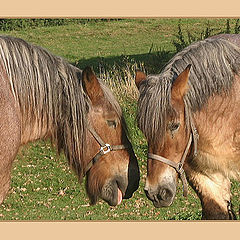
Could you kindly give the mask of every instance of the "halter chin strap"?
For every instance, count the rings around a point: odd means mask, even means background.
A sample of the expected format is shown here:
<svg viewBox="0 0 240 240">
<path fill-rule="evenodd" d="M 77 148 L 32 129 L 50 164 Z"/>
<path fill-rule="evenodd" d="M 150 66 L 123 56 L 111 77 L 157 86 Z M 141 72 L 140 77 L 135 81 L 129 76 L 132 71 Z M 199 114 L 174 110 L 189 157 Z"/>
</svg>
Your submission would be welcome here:
<svg viewBox="0 0 240 240">
<path fill-rule="evenodd" d="M 176 163 L 175 162 L 163 157 L 152 153 L 148 153 L 148 158 L 150 158 L 154 160 L 157 160 L 170 166 L 174 168 L 177 172 L 178 173 L 183 184 L 183 196 L 187 198 L 188 190 L 186 176 L 183 166 L 190 148 L 193 141 L 194 147 L 194 156 L 198 155 L 197 154 L 197 143 L 199 135 L 198 134 L 197 130 L 191 120 L 191 133 L 186 147 L 181 159 L 180 162 Z"/>
<path fill-rule="evenodd" d="M 129 146 L 125 145 L 112 145 L 112 146 L 109 144 L 104 142 L 94 129 L 90 126 L 88 128 L 89 131 L 95 139 L 99 144 L 101 146 L 99 150 L 93 158 L 88 164 L 85 171 L 88 172 L 93 165 L 98 161 L 100 157 L 110 152 L 111 151 L 121 150 L 129 148 Z"/>
</svg>

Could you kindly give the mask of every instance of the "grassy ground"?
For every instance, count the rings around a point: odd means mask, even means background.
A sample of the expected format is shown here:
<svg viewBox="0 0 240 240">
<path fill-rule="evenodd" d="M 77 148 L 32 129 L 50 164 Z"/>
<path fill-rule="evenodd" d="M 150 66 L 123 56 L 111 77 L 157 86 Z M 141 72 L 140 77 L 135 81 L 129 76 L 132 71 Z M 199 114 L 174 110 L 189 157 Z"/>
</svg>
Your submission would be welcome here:
<svg viewBox="0 0 240 240">
<path fill-rule="evenodd" d="M 49 142 L 38 141 L 23 148 L 15 161 L 12 173 L 12 182 L 11 189 L 5 201 L 0 207 L 0 220 L 198 220 L 201 216 L 201 209 L 200 202 L 192 190 L 186 200 L 182 195 L 181 186 L 179 182 L 179 190 L 174 204 L 170 208 L 158 209 L 154 208 L 151 202 L 146 198 L 143 190 L 146 174 L 146 151 L 147 145 L 143 136 L 136 126 L 135 120 L 136 106 L 136 97 L 137 93 L 132 84 L 135 70 L 138 66 L 148 72 L 158 73 L 163 65 L 176 53 L 176 48 L 172 42 L 177 36 L 179 19 L 124 19 L 124 20 L 83 24 L 81 25 L 76 24 L 56 27 L 46 27 L 0 33 L 22 38 L 30 42 L 46 48 L 56 55 L 61 56 L 81 68 L 90 65 L 94 67 L 95 72 L 108 82 L 119 98 L 130 130 L 131 140 L 141 168 L 141 179 L 140 186 L 132 199 L 124 200 L 122 204 L 114 208 L 108 206 L 105 202 L 101 201 L 95 206 L 89 206 L 83 183 L 79 185 L 76 177 L 69 168 L 64 156 L 57 156 L 55 151 Z M 198 37 L 200 33 L 209 27 L 216 33 L 226 29 L 226 19 L 182 19 L 181 24 L 185 37 L 187 31 Z M 131 92 L 128 84 L 125 90 L 124 98 L 113 85 L 117 77 L 116 70 L 121 71 L 122 79 L 127 79 L 131 87 Z M 238 212 L 239 184 L 234 182 L 232 191 L 235 210 Z M 229 25 L 233 28 L 235 23 L 232 19 Z"/>
</svg>

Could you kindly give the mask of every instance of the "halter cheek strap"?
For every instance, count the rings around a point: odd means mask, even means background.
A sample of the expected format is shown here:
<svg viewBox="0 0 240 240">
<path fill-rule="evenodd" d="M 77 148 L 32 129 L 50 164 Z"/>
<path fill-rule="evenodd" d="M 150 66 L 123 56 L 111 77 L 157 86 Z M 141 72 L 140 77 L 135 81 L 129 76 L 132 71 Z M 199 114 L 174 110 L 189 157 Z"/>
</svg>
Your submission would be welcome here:
<svg viewBox="0 0 240 240">
<path fill-rule="evenodd" d="M 107 143 L 105 143 L 102 139 L 97 133 L 90 125 L 88 128 L 89 131 L 98 143 L 99 143 L 100 147 L 99 151 L 96 154 L 93 158 L 88 164 L 85 171 L 89 171 L 92 166 L 98 161 L 100 157 L 110 152 L 110 151 L 123 150 L 129 148 L 129 146 L 127 145 L 111 145 Z"/>
<path fill-rule="evenodd" d="M 179 175 L 181 180 L 183 184 L 183 196 L 187 198 L 188 190 L 186 176 L 185 172 L 183 168 L 184 163 L 190 148 L 193 141 L 194 147 L 194 157 L 197 153 L 197 148 L 198 134 L 197 130 L 193 124 L 192 122 L 191 124 L 191 133 L 186 147 L 181 159 L 180 162 L 176 163 L 175 162 L 163 157 L 152 153 L 148 153 L 148 158 L 155 160 L 157 160 L 170 166 L 174 168 Z"/>
</svg>

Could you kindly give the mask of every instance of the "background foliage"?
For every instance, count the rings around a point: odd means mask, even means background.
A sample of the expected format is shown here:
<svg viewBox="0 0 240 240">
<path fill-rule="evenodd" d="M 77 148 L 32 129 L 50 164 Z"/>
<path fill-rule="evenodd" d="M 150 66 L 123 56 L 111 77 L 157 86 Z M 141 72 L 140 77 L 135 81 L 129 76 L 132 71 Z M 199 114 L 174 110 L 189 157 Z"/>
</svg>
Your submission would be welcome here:
<svg viewBox="0 0 240 240">
<path fill-rule="evenodd" d="M 0 30 L 3 31 L 7 31 L 18 30 L 35 28 L 40 27 L 63 26 L 62 25 L 82 24 L 95 23 L 102 21 L 115 21 L 118 19 L 77 19 L 65 18 L 61 19 L 53 18 L 48 18 L 50 19 L 44 18 L 45 19 L 37 18 L 35 19 L 33 18 L 29 19 L 0 19 Z"/>
</svg>

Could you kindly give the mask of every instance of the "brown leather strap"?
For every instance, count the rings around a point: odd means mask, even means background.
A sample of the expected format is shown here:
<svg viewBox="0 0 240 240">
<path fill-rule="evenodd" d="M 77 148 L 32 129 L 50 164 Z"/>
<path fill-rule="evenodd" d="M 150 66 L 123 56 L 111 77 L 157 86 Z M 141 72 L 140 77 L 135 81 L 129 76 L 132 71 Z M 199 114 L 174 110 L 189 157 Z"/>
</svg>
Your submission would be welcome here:
<svg viewBox="0 0 240 240">
<path fill-rule="evenodd" d="M 185 160 L 190 148 L 192 141 L 192 134 L 190 134 L 189 140 L 187 145 L 183 154 L 180 162 L 179 163 L 175 163 L 175 162 L 161 156 L 155 154 L 149 153 L 148 154 L 148 158 L 150 158 L 154 160 L 157 160 L 170 166 L 174 168 L 177 172 L 178 173 L 183 184 L 183 195 L 186 197 L 188 193 L 188 190 L 186 176 L 183 167 L 183 163 L 184 165 Z"/>
<path fill-rule="evenodd" d="M 199 136 L 198 132 L 194 124 L 191 116 L 189 117 L 190 121 L 190 123 L 193 139 L 193 148 L 194 146 L 193 151 L 193 156 L 196 156 L 197 154 L 197 147 Z"/>
<path fill-rule="evenodd" d="M 152 153 L 148 153 L 148 158 L 150 158 L 154 160 L 157 160 L 170 166 L 174 168 L 177 172 L 178 173 L 183 184 L 183 196 L 187 197 L 188 192 L 188 188 L 185 171 L 184 172 L 183 166 L 190 148 L 193 141 L 194 147 L 194 156 L 196 156 L 197 152 L 197 148 L 198 134 L 197 130 L 194 125 L 192 121 L 191 122 L 191 133 L 186 147 L 181 159 L 179 163 L 175 163 L 175 162 L 163 157 Z"/>
<path fill-rule="evenodd" d="M 88 172 L 93 165 L 94 164 L 98 161 L 100 157 L 110 152 L 111 151 L 123 150 L 128 148 L 130 146 L 126 145 L 115 145 L 111 146 L 110 144 L 104 142 L 94 129 L 90 126 L 88 128 L 89 131 L 99 144 L 101 146 L 98 152 L 88 164 L 86 167 L 85 172 Z"/>
<path fill-rule="evenodd" d="M 88 126 L 88 129 L 92 135 L 100 145 L 102 147 L 106 146 L 105 145 L 105 143 L 101 138 L 96 132 L 94 128 L 91 127 L 93 126 Z"/>
</svg>

